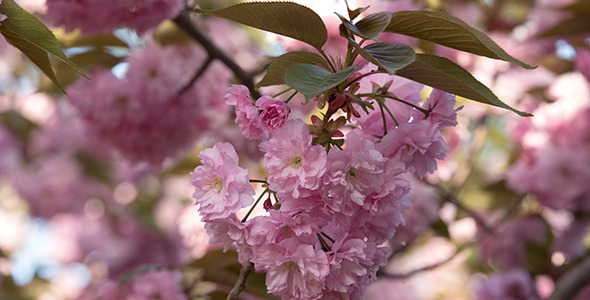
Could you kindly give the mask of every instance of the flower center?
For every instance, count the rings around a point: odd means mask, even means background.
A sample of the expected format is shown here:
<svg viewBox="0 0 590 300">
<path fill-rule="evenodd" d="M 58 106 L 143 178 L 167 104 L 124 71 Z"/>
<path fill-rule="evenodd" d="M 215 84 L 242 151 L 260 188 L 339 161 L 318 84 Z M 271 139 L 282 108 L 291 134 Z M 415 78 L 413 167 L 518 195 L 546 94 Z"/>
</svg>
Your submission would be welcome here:
<svg viewBox="0 0 590 300">
<path fill-rule="evenodd" d="M 290 261 L 285 264 L 285 270 L 289 272 L 293 271 L 297 269 L 297 264 L 294 262 Z"/>
<path fill-rule="evenodd" d="M 214 180 L 210 185 L 209 183 L 209 188 L 217 191 L 218 193 L 223 187 L 223 181 L 220 177 L 216 176 L 215 175 Z"/>
<path fill-rule="evenodd" d="M 289 157 L 289 165 L 296 168 L 301 167 L 302 163 L 301 163 L 302 161 L 301 157 L 297 156 L 293 156 Z"/>
<path fill-rule="evenodd" d="M 358 171 L 354 168 L 350 168 L 348 172 L 348 176 L 355 178 L 357 177 L 357 173 Z"/>
</svg>

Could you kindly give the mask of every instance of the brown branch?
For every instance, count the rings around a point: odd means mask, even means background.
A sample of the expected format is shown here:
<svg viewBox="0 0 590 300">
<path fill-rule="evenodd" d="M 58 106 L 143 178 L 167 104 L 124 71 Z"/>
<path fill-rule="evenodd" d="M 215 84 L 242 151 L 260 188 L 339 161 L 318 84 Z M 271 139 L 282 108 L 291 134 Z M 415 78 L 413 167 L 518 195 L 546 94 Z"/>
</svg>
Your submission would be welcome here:
<svg viewBox="0 0 590 300">
<path fill-rule="evenodd" d="M 253 97 L 256 99 L 260 97 L 260 93 L 255 88 L 252 76 L 245 71 L 231 58 L 214 44 L 211 39 L 194 24 L 191 19 L 191 11 L 185 8 L 173 21 L 184 30 L 194 39 L 203 46 L 211 59 L 218 59 L 230 69 L 232 70 L 235 75 L 250 91 Z"/>
<path fill-rule="evenodd" d="M 189 90 L 192 86 L 205 72 L 210 65 L 213 60 L 210 56 L 209 56 L 202 65 L 197 72 L 190 80 L 178 93 L 180 95 L 184 94 L 185 92 Z"/>
<path fill-rule="evenodd" d="M 474 211 L 467 207 L 453 196 L 451 193 L 443 189 L 440 185 L 428 183 L 428 184 L 436 189 L 445 202 L 449 202 L 457 207 L 457 209 L 461 210 L 468 214 L 472 218 L 473 218 L 476 223 L 487 232 L 491 232 L 492 230 L 491 226 L 484 221 L 482 217 Z"/>
<path fill-rule="evenodd" d="M 590 282 L 590 276 L 587 275 L 590 274 L 590 257 L 588 257 L 575 266 L 568 272 L 559 279 L 556 284 L 553 293 L 545 300 L 550 300 L 573 299 L 576 294 L 578 293 L 581 288 Z"/>
<path fill-rule="evenodd" d="M 466 248 L 464 247 L 458 247 L 454 253 L 447 258 L 437 263 L 426 266 L 421 268 L 415 269 L 406 273 L 400 274 L 391 274 L 386 272 L 381 269 L 377 272 L 377 276 L 392 279 L 405 279 L 422 272 L 428 271 L 434 269 L 443 265 L 449 262 L 457 256 L 461 252 Z"/>
<path fill-rule="evenodd" d="M 243 291 L 245 288 L 245 283 L 247 278 L 249 274 L 252 270 L 254 266 L 253 262 L 248 262 L 247 264 L 243 266 L 241 270 L 238 278 L 234 286 L 230 292 L 226 300 L 237 300 L 238 298 L 239 293 Z"/>
</svg>

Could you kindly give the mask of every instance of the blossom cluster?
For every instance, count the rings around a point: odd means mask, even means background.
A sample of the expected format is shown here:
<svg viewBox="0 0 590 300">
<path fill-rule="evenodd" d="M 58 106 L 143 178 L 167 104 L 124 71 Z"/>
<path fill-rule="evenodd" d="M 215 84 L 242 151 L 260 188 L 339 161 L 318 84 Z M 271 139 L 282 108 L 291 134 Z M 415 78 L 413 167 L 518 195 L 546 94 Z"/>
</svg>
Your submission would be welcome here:
<svg viewBox="0 0 590 300">
<path fill-rule="evenodd" d="M 157 270 L 151 270 L 133 277 L 123 287 L 119 282 L 113 281 L 107 281 L 98 286 L 98 293 L 101 299 L 108 300 L 131 299 L 159 299 L 182 300 L 188 299 L 181 287 L 182 275 L 179 271 Z"/>
<path fill-rule="evenodd" d="M 201 49 L 187 46 L 162 47 L 150 42 L 145 48 L 132 50 L 128 58 L 129 70 L 122 79 L 107 71 L 95 71 L 92 81 L 78 81 L 68 89 L 71 101 L 86 124 L 91 135 L 97 138 L 96 144 L 106 144 L 118 150 L 124 157 L 133 162 L 147 162 L 157 166 L 167 157 L 174 157 L 187 148 L 207 129 L 215 124 L 214 120 L 227 111 L 225 107 L 218 105 L 224 94 L 213 87 L 227 81 L 230 76 L 229 72 L 216 63 L 209 66 L 208 72 L 198 79 L 197 84 L 185 90 L 190 78 L 198 69 L 205 59 L 205 54 Z"/>
<path fill-rule="evenodd" d="M 142 33 L 156 26 L 165 19 L 175 17 L 184 6 L 184 1 L 180 0 L 135 0 L 115 1 L 106 6 L 103 1 L 97 0 L 84 0 L 80 1 L 72 0 L 47 0 L 47 17 L 51 20 L 58 26 L 64 26 L 68 31 L 79 29 L 86 34 L 90 34 L 109 33 L 118 28 L 127 27 Z"/>
<path fill-rule="evenodd" d="M 269 291 L 286 299 L 362 299 L 367 284 L 375 279 L 377 270 L 387 262 L 390 249 L 383 244 L 394 237 L 396 228 L 404 223 L 403 211 L 411 206 L 409 196 L 410 182 L 404 178 L 408 172 L 421 177 L 436 170 L 436 160 L 445 158 L 448 149 L 440 133 L 440 129 L 456 124 L 455 98 L 436 89 L 423 104 L 418 94 L 422 86 L 414 86 L 416 94 L 406 94 L 409 81 L 387 75 L 363 78 L 359 84 L 363 86 L 380 86 L 382 92 L 388 95 L 404 95 L 412 107 L 388 99 L 388 110 L 394 111 L 395 119 L 382 120 L 380 112 L 372 111 L 367 114 L 355 103 L 348 103 L 345 95 L 336 96 L 327 101 L 336 101 L 357 115 L 349 124 L 352 129 L 344 135 L 345 128 L 335 129 L 331 137 L 344 137 L 344 144 L 322 142 L 315 133 L 322 122 L 317 116 L 311 127 L 300 119 L 288 118 L 288 105 L 284 102 L 264 95 L 253 104 L 246 87 L 234 85 L 227 90 L 226 103 L 236 107 L 236 121 L 245 137 L 260 140 L 259 149 L 264 153 L 263 166 L 268 173 L 263 185 L 265 189 L 254 205 L 265 197 L 264 206 L 268 213 L 248 219 L 249 212 L 241 221 L 237 212 L 253 204 L 255 191 L 249 182 L 248 170 L 240 167 L 238 155 L 230 143 L 218 143 L 198 154 L 202 164 L 191 173 L 195 190 L 193 196 L 199 206 L 199 212 L 213 243 L 222 243 L 225 250 L 236 246 L 241 264 L 253 263 L 256 271 L 267 273 L 266 282 Z M 335 124 L 334 120 L 325 120 L 323 124 Z"/>
<path fill-rule="evenodd" d="M 585 213 L 590 212 L 590 188 L 587 183 L 590 178 L 590 171 L 587 167 L 590 163 L 590 84 L 587 78 L 579 71 L 562 75 L 550 86 L 548 91 L 554 102 L 539 105 L 534 112 L 536 118 L 520 120 L 515 127 L 513 136 L 523 149 L 522 155 L 509 171 L 507 177 L 510 186 L 517 191 L 530 193 L 536 196 L 540 203 L 552 209 L 563 209 L 568 211 Z M 577 64 L 581 67 L 590 60 L 590 56 L 581 56 Z"/>
</svg>

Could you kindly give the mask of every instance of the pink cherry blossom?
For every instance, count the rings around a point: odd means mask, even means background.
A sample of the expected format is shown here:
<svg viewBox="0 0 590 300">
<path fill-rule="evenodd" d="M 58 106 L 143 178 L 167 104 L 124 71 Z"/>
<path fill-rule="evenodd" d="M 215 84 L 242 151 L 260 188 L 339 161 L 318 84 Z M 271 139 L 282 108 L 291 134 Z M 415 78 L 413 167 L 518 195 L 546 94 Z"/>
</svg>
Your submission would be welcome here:
<svg viewBox="0 0 590 300">
<path fill-rule="evenodd" d="M 380 152 L 375 149 L 375 144 L 369 140 L 363 139 L 359 131 L 353 131 L 347 135 L 346 142 L 346 149 L 331 148 L 327 156 L 328 164 L 324 179 L 324 183 L 329 205 L 336 211 L 345 211 L 351 214 L 355 211 L 350 206 L 355 205 L 364 206 L 366 197 L 375 194 L 384 194 L 388 191 L 384 190 L 385 178 L 383 175 L 385 164 L 385 159 Z"/>
<path fill-rule="evenodd" d="M 278 128 L 282 127 L 287 119 L 289 112 L 289 108 L 287 104 L 283 101 L 274 99 L 269 96 L 263 96 L 257 100 L 255 104 L 261 112 L 259 118 L 260 124 L 264 130 L 271 132 Z"/>
<path fill-rule="evenodd" d="M 258 113 L 258 109 L 254 105 L 250 99 L 250 93 L 246 86 L 240 85 L 232 85 L 227 91 L 225 96 L 227 105 L 235 106 L 236 112 L 236 118 L 235 120 L 238 125 L 243 136 L 249 139 L 256 139 L 260 137 L 263 132 Z"/>
<path fill-rule="evenodd" d="M 288 239 L 279 244 L 270 245 L 262 249 L 260 256 L 267 258 L 263 261 L 255 261 L 255 266 L 257 270 L 267 272 L 266 283 L 269 292 L 282 297 L 284 299 L 320 299 L 325 286 L 324 281 L 329 271 L 329 266 L 327 254 L 318 247 L 315 247 L 309 244 L 299 244 L 295 239 Z"/>
<path fill-rule="evenodd" d="M 142 274 L 136 275 L 126 284 L 122 284 L 111 280 L 101 283 L 98 287 L 98 293 L 103 300 L 142 299 L 159 299 L 184 300 L 189 298 L 183 293 L 182 280 L 182 275 L 180 271 L 172 270 L 151 270 Z"/>
<path fill-rule="evenodd" d="M 492 232 L 483 232 L 478 244 L 480 249 L 482 262 L 488 262 L 497 267 L 503 270 L 526 267 L 527 259 L 527 244 L 532 244 L 541 245 L 546 242 L 548 230 L 547 224 L 538 216 L 526 216 L 515 219 L 503 224 Z"/>
<path fill-rule="evenodd" d="M 590 50 L 585 50 L 583 49 L 578 51 L 577 56 L 575 61 L 575 65 L 579 72 L 581 72 L 586 78 L 590 83 Z"/>
<path fill-rule="evenodd" d="M 68 88 L 71 102 L 78 112 L 86 127 L 88 137 L 94 139 L 94 144 L 105 145 L 115 149 L 127 159 L 133 163 L 148 162 L 153 166 L 159 167 L 166 157 L 176 158 L 197 140 L 208 128 L 211 119 L 218 119 L 226 113 L 213 104 L 222 98 L 223 90 L 217 88 L 209 81 L 222 82 L 230 76 L 226 71 L 213 64 L 209 72 L 183 93 L 179 93 L 190 80 L 190 76 L 194 71 L 193 63 L 187 64 L 188 60 L 197 65 L 205 59 L 203 50 L 196 47 L 180 46 L 161 47 L 151 42 L 145 48 L 133 50 L 128 58 L 129 70 L 123 78 L 117 78 L 110 71 L 102 70 L 95 71 L 92 81 L 80 79 Z M 207 115 L 211 110 L 216 111 L 216 116 Z"/>
<path fill-rule="evenodd" d="M 440 90 L 433 89 L 429 97 L 426 101 L 422 106 L 425 109 L 430 111 L 428 118 L 432 123 L 439 123 L 439 129 L 443 129 L 447 127 L 455 126 L 458 124 L 457 119 L 457 111 L 461 109 L 462 106 L 456 109 L 454 108 L 456 100 L 455 99 L 455 95 L 450 94 Z M 423 117 L 423 115 L 417 114 L 417 117 Z"/>
<path fill-rule="evenodd" d="M 396 156 L 400 160 L 405 163 L 408 172 L 414 172 L 422 179 L 426 173 L 433 173 L 437 168 L 437 164 L 436 159 L 443 160 L 448 152 L 448 148 L 438 129 L 437 124 L 434 124 L 427 120 L 423 120 L 415 123 L 403 123 L 397 128 L 391 131 L 386 135 L 383 138 L 379 148 L 385 157 L 392 158 Z"/>
<path fill-rule="evenodd" d="M 499 299 L 508 300 L 537 300 L 539 299 L 535 292 L 533 282 L 529 274 L 524 270 L 515 269 L 511 271 L 502 273 L 495 273 L 490 276 L 488 280 L 481 280 L 475 283 L 475 293 L 478 300 L 495 300 Z"/>
<path fill-rule="evenodd" d="M 175 17 L 183 7 L 183 1 L 177 0 L 129 0 L 113 2 L 111 5 L 105 5 L 101 0 L 84 0 L 80 1 L 72 0 L 47 0 L 47 15 L 49 19 L 53 20 L 54 24 L 60 26 L 64 26 L 69 32 L 78 28 L 84 33 L 89 34 L 108 33 L 117 28 L 128 27 L 136 30 L 140 33 L 144 33 L 166 19 Z"/>
<path fill-rule="evenodd" d="M 326 153 L 323 147 L 319 145 L 311 145 L 312 139 L 309 133 L 309 126 L 300 120 L 292 120 L 287 122 L 284 126 L 274 131 L 271 138 L 260 143 L 260 148 L 264 153 L 264 166 L 268 171 L 268 181 L 270 189 L 276 192 L 283 193 L 288 193 L 297 199 L 303 191 L 316 189 L 320 186 L 321 176 L 326 172 Z"/>
<path fill-rule="evenodd" d="M 202 165 L 195 168 L 194 172 L 191 173 L 192 178 L 192 182 L 196 189 L 193 194 L 199 207 L 199 211 L 204 221 L 215 219 L 226 218 L 231 214 L 236 212 L 240 209 L 250 205 L 255 201 L 253 200 L 254 190 L 249 182 L 248 171 L 238 166 L 238 157 L 236 152 L 232 145 L 228 143 L 217 143 L 211 148 L 203 150 L 199 155 Z"/>
</svg>

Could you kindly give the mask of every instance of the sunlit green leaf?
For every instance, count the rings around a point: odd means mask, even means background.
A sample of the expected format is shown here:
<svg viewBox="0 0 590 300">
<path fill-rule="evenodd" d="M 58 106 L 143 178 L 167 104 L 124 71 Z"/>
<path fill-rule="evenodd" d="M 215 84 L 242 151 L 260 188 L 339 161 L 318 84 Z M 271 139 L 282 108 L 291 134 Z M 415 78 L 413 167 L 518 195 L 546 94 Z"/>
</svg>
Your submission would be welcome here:
<svg viewBox="0 0 590 300">
<path fill-rule="evenodd" d="M 432 55 L 422 54 L 416 54 L 416 60 L 406 67 L 397 71 L 396 75 L 401 76 L 450 93 L 483 103 L 507 109 L 512 111 L 522 116 L 532 116 L 531 114 L 514 109 L 501 101 L 497 97 L 490 89 L 476 79 L 467 71 L 448 59 Z"/>
<path fill-rule="evenodd" d="M 322 20 L 315 12 L 308 8 L 299 4 L 290 2 L 246 2 L 220 9 L 207 11 L 197 8 L 196 11 L 202 13 L 223 18 L 263 30 L 290 37 L 307 43 L 319 49 L 326 43 L 328 37 L 326 28 Z"/>
<path fill-rule="evenodd" d="M 118 57 L 111 54 L 101 48 L 97 48 L 89 50 L 89 51 L 70 56 L 71 61 L 81 68 L 83 70 L 88 70 L 98 66 L 101 66 L 108 70 L 117 64 L 123 61 L 123 57 Z M 66 87 L 78 78 L 77 73 L 67 65 L 60 61 L 53 63 L 53 69 L 55 70 L 58 81 Z M 54 92 L 55 86 L 48 81 L 42 83 L 41 90 L 50 92 Z"/>
<path fill-rule="evenodd" d="M 483 56 L 506 61 L 516 64 L 528 69 L 532 69 L 533 67 L 509 55 L 489 37 L 480 31 L 468 25 L 460 19 L 439 11 L 402 11 L 391 13 L 391 19 L 389 24 L 384 31 L 401 34 L 430 41 L 437 44 Z"/>
<path fill-rule="evenodd" d="M 58 29 L 53 32 L 63 48 L 80 47 L 103 47 L 107 46 L 116 47 L 123 47 L 127 48 L 129 46 L 127 44 L 112 34 L 102 34 L 90 36 L 85 36 L 78 30 L 71 32 L 66 32 L 62 29 Z"/>
<path fill-rule="evenodd" d="M 276 58 L 271 62 L 265 75 L 261 81 L 257 85 L 257 87 L 274 85 L 285 84 L 285 75 L 287 71 L 291 66 L 302 63 L 307 64 L 327 66 L 327 62 L 319 55 L 311 52 L 296 51 L 286 53 Z"/>
<path fill-rule="evenodd" d="M 326 70 L 314 65 L 308 64 L 296 64 L 288 69 L 285 76 L 285 82 L 290 86 L 304 95 L 307 101 L 324 92 L 336 86 L 344 81 L 352 75 L 357 70 L 357 66 L 351 66 L 335 73 L 331 73 Z"/>
<path fill-rule="evenodd" d="M 7 39 L 12 44 L 22 51 L 53 80 L 56 76 L 51 76 L 53 72 L 50 73 L 44 60 L 40 58 L 39 49 L 50 54 L 67 64 L 81 75 L 86 76 L 81 70 L 68 59 L 62 50 L 61 45 L 51 31 L 40 21 L 35 17 L 27 12 L 15 3 L 14 0 L 3 0 L 0 4 L 0 11 L 7 16 L 0 27 L 0 31 Z M 30 57 L 36 57 L 35 61 Z M 35 47 L 38 49 L 31 49 Z"/>
<path fill-rule="evenodd" d="M 51 65 L 47 52 L 25 39 L 8 28 L 0 25 L 0 32 L 4 37 L 8 43 L 9 43 L 20 50 L 24 54 L 53 82 L 59 87 L 62 92 L 65 92 L 58 80 Z"/>
</svg>

